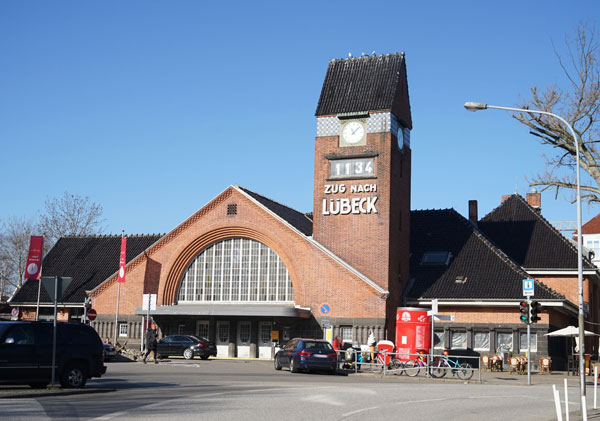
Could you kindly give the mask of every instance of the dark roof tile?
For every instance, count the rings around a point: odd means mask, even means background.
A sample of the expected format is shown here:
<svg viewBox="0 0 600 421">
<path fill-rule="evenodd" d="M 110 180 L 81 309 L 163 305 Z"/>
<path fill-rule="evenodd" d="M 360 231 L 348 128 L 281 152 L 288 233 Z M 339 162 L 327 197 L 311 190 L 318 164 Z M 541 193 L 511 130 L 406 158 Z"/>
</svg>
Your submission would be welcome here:
<svg viewBox="0 0 600 421">
<path fill-rule="evenodd" d="M 310 237 L 312 234 L 312 218 L 306 214 L 295 210 L 247 189 L 240 186 L 238 186 L 242 191 L 249 195 L 263 205 L 293 226 L 305 235 Z"/>
<path fill-rule="evenodd" d="M 119 267 L 121 236 L 83 236 L 79 237 L 64 237 L 59 240 L 43 259 L 42 276 L 60 276 L 73 278 L 61 301 L 67 303 L 83 303 L 85 296 L 85 291 L 93 289 L 116 272 Z M 162 235 L 153 234 L 151 235 L 133 235 L 127 237 L 127 263 L 136 257 L 162 237 Z M 12 299 L 10 303 L 28 303 L 37 302 L 38 280 L 30 280 L 25 283 Z M 50 298 L 42 287 L 40 300 L 45 303 L 50 302 Z"/>
<path fill-rule="evenodd" d="M 374 56 L 369 56 L 337 60 L 330 60 L 316 112 L 316 116 L 331 115 L 367 111 L 391 111 L 407 128 L 412 129 L 405 60 L 404 53 Z"/>
<path fill-rule="evenodd" d="M 414 298 L 428 299 L 432 298 L 447 299 L 480 299 L 509 300 L 522 298 L 522 280 L 528 278 L 528 274 L 497 248 L 465 218 L 452 209 L 440 210 L 411 211 L 411 258 L 410 262 L 411 276 L 415 281 L 407 296 Z M 448 265 L 426 265 L 420 264 L 425 252 L 450 252 L 452 256 Z M 536 299 L 564 299 L 564 297 L 536 281 Z M 463 283 L 456 283 L 457 276 L 467 280 Z"/>
<path fill-rule="evenodd" d="M 575 246 L 549 223 L 538 211 L 530 206 L 524 198 L 517 194 L 513 194 L 478 222 L 479 229 L 519 265 L 526 269 L 577 269 L 577 251 Z M 595 268 L 588 260 L 584 259 L 584 268 Z"/>
</svg>

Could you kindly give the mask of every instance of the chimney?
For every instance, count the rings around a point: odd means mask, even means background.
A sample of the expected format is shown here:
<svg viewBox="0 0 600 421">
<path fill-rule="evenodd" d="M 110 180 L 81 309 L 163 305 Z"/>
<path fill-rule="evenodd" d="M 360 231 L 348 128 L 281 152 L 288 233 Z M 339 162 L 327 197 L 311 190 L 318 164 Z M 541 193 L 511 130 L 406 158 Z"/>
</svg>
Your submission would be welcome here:
<svg viewBox="0 0 600 421">
<path fill-rule="evenodd" d="M 502 195 L 501 198 L 501 203 L 504 203 L 507 199 L 511 197 L 511 195 Z"/>
<path fill-rule="evenodd" d="M 526 199 L 527 203 L 535 209 L 538 213 L 541 212 L 541 193 L 538 193 L 536 189 L 532 188 L 531 193 L 526 193 Z"/>
<path fill-rule="evenodd" d="M 476 226 L 477 226 L 478 218 L 478 204 L 477 200 L 469 200 L 468 204 L 468 208 L 469 220 L 470 221 Z"/>
</svg>

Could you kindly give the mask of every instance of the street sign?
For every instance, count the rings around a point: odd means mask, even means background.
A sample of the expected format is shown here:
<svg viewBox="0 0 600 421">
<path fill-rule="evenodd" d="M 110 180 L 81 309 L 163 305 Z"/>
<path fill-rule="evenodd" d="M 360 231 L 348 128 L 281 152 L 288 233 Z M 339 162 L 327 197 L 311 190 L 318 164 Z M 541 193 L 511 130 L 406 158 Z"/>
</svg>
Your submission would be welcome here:
<svg viewBox="0 0 600 421">
<path fill-rule="evenodd" d="M 42 284 L 53 302 L 60 300 L 65 291 L 73 279 L 70 277 L 42 276 L 41 279 Z M 55 287 L 55 280 L 58 283 Z M 55 297 L 55 288 L 57 293 Z"/>
<path fill-rule="evenodd" d="M 534 280 L 532 279 L 527 279 L 523 280 L 523 296 L 534 296 Z"/>
<path fill-rule="evenodd" d="M 327 328 L 331 327 L 330 317 L 322 317 L 321 320 L 321 324 L 323 328 Z"/>
<path fill-rule="evenodd" d="M 328 314 L 331 310 L 331 308 L 329 304 L 325 303 L 320 306 L 320 312 L 324 315 Z"/>
<path fill-rule="evenodd" d="M 14 319 L 14 320 L 18 319 L 19 313 L 19 308 L 17 307 L 13 307 L 11 311 L 11 315 Z"/>
<path fill-rule="evenodd" d="M 439 321 L 454 321 L 454 315 L 434 315 L 434 320 Z"/>
<path fill-rule="evenodd" d="M 156 311 L 157 294 L 143 294 L 143 297 L 142 310 L 149 310 Z"/>
<path fill-rule="evenodd" d="M 431 316 L 432 315 L 436 315 L 438 312 L 438 303 L 439 303 L 438 299 L 432 299 L 431 306 L 432 304 L 432 309 L 428 311 L 427 310 L 427 315 Z"/>
<path fill-rule="evenodd" d="M 88 320 L 92 321 L 96 319 L 97 315 L 97 314 L 96 310 L 92 309 L 90 309 L 89 311 L 88 309 L 87 316 Z"/>
</svg>

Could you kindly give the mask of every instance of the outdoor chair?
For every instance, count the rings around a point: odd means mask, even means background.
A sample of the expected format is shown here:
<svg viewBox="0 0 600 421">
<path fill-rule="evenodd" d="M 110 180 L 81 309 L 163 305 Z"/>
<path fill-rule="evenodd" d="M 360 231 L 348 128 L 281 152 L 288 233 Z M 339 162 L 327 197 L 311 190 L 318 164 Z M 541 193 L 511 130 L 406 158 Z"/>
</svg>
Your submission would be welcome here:
<svg viewBox="0 0 600 421">
<path fill-rule="evenodd" d="M 540 364 L 541 374 L 551 374 L 551 359 L 548 357 L 544 357 L 540 359 Z"/>
<path fill-rule="evenodd" d="M 513 372 L 521 373 L 521 367 L 519 358 L 515 357 L 510 357 L 509 366 L 509 374 Z"/>
<path fill-rule="evenodd" d="M 481 367 L 483 371 L 491 370 L 491 361 L 489 356 L 485 355 L 481 356 Z"/>
</svg>

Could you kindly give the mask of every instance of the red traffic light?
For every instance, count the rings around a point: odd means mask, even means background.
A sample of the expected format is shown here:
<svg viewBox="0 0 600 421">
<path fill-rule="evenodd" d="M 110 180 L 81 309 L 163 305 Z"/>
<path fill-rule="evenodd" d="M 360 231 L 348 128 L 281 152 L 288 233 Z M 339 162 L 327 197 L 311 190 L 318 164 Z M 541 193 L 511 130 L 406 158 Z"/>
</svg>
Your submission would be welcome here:
<svg viewBox="0 0 600 421">
<path fill-rule="evenodd" d="M 527 302 L 525 301 L 521 301 L 520 304 L 520 318 L 521 322 L 525 323 L 529 323 L 529 306 Z"/>
</svg>

